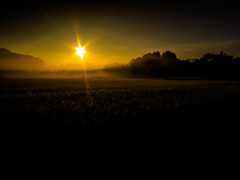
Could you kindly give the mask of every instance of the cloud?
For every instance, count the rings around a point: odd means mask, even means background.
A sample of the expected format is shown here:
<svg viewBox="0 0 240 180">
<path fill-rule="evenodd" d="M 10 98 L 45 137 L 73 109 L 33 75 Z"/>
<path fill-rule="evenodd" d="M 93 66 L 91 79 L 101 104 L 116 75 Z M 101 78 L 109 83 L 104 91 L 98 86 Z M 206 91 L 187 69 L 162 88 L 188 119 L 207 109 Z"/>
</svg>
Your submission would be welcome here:
<svg viewBox="0 0 240 180">
<path fill-rule="evenodd" d="M 25 55 L 14 53 L 9 50 L 4 48 L 0 48 L 0 70 L 41 70 L 45 68 L 45 64 L 44 61 L 39 58 L 34 57 L 29 55 Z"/>
</svg>

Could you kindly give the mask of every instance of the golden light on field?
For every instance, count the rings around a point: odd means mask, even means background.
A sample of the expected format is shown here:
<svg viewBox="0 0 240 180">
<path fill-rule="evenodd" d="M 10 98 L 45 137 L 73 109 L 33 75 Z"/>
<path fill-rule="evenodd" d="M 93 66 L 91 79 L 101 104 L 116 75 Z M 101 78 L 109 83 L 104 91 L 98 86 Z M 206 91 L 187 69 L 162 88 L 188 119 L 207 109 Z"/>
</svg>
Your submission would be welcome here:
<svg viewBox="0 0 240 180">
<path fill-rule="evenodd" d="M 83 59 L 84 54 L 86 53 L 85 48 L 83 45 L 82 47 L 79 43 L 79 45 L 76 49 L 76 54 L 78 55 Z"/>
</svg>

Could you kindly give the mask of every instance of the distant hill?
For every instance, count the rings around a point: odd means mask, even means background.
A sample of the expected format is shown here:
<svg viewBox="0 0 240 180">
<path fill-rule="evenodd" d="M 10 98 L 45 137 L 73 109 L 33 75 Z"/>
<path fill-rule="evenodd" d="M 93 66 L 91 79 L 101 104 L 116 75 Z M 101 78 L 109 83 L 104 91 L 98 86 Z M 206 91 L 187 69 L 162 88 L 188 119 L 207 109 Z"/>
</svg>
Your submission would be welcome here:
<svg viewBox="0 0 240 180">
<path fill-rule="evenodd" d="M 0 48 L 0 70 L 40 70 L 44 68 L 45 66 L 45 65 L 44 61 L 39 58 L 34 57 L 29 55 L 25 55 L 14 53 L 9 50 L 4 48 Z"/>
</svg>

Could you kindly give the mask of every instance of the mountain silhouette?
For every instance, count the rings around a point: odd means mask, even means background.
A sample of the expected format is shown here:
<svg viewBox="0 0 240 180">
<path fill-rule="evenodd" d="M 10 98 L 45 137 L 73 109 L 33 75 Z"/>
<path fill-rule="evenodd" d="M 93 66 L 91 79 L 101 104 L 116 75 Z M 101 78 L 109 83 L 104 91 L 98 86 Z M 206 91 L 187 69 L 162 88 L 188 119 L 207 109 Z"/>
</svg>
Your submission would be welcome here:
<svg viewBox="0 0 240 180">
<path fill-rule="evenodd" d="M 45 66 L 45 65 L 44 61 L 39 58 L 28 55 L 26 55 L 14 53 L 9 50 L 4 48 L 0 48 L 0 70 L 39 70 L 44 68 Z"/>
</svg>

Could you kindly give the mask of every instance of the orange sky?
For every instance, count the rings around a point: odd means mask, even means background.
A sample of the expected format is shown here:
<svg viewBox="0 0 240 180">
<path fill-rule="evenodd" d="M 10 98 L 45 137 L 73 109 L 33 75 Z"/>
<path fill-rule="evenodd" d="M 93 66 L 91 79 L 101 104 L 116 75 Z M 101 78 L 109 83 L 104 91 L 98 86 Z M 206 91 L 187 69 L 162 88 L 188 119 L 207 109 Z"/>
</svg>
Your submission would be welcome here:
<svg viewBox="0 0 240 180">
<path fill-rule="evenodd" d="M 78 32 L 81 45 L 85 46 L 86 52 L 84 56 L 84 61 L 89 68 L 101 68 L 107 64 L 111 64 L 116 62 L 122 64 L 129 62 L 129 60 L 137 56 L 140 56 L 148 51 L 129 46 L 130 43 L 120 37 L 116 38 L 114 33 L 104 32 L 105 29 L 97 28 L 90 24 L 85 27 L 76 21 L 72 20 L 72 22 L 61 22 L 51 21 L 47 19 L 46 26 L 41 28 L 20 29 L 19 33 L 13 35 L 7 38 L 5 42 L 2 42 L 2 46 L 7 48 L 14 52 L 22 54 L 29 54 L 43 59 L 50 69 L 66 69 L 73 69 L 78 68 L 78 66 L 81 62 L 78 56 L 75 55 L 76 49 L 75 49 L 78 45 L 76 30 L 76 23 L 79 29 Z"/>
<path fill-rule="evenodd" d="M 165 4 L 158 6 L 151 4 L 144 3 L 139 5 L 122 3 L 122 4 L 113 3 L 109 6 L 99 3 L 89 3 L 66 6 L 64 3 L 62 6 L 56 6 L 55 4 L 47 9 L 45 6 L 37 7 L 28 13 L 29 8 L 17 9 L 17 13 L 8 13 L 7 9 L 1 16 L 2 20 L 2 26 L 0 29 L 0 48 L 6 48 L 16 53 L 27 54 L 40 58 L 44 61 L 49 69 L 77 69 L 81 64 L 79 57 L 75 55 L 75 47 L 78 47 L 77 36 L 78 32 L 81 45 L 85 45 L 87 52 L 84 57 L 84 61 L 88 69 L 95 68 L 101 68 L 105 65 L 116 63 L 123 64 L 127 63 L 132 59 L 149 52 L 158 51 L 162 53 L 165 51 L 171 51 L 177 54 L 177 57 L 182 59 L 193 58 L 199 58 L 204 54 L 210 52 L 217 53 L 223 50 L 235 56 L 240 56 L 239 52 L 240 38 L 239 34 L 240 28 L 238 19 L 239 14 L 236 10 L 231 14 L 222 12 L 224 5 L 219 8 L 214 8 L 203 6 L 199 7 L 195 5 L 189 7 L 181 5 Z M 32 8 L 36 6 L 28 5 Z"/>
</svg>

